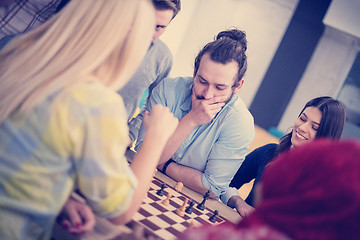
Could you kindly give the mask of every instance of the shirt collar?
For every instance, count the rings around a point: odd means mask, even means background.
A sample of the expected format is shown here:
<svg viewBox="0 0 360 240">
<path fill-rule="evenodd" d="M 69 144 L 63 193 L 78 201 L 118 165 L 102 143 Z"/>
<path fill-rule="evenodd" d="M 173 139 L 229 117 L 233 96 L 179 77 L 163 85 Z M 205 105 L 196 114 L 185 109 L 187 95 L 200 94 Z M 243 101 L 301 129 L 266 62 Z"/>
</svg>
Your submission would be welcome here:
<svg viewBox="0 0 360 240">
<path fill-rule="evenodd" d="M 188 89 L 187 90 L 187 94 L 184 99 L 184 102 L 180 105 L 180 109 L 185 112 L 190 112 L 192 104 L 192 92 L 193 84 L 194 83 L 190 84 Z"/>
</svg>

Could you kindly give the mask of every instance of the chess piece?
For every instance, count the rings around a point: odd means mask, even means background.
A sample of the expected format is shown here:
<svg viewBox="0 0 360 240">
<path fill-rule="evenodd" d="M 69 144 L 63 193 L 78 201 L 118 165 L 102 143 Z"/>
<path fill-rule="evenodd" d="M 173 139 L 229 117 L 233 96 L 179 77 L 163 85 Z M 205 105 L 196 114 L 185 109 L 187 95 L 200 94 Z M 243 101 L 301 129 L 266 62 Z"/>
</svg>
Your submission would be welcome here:
<svg viewBox="0 0 360 240">
<path fill-rule="evenodd" d="M 210 194 L 210 190 L 208 190 L 204 196 L 202 202 L 198 205 L 197 206 L 198 209 L 203 210 L 205 209 L 205 203 L 207 199 L 208 199 Z"/>
<path fill-rule="evenodd" d="M 157 195 L 162 196 L 163 196 L 164 192 L 162 191 L 165 189 L 166 185 L 164 182 L 161 187 L 156 193 Z"/>
<path fill-rule="evenodd" d="M 182 217 L 185 215 L 185 210 L 188 200 L 186 197 L 182 205 L 182 206 L 179 207 L 176 211 L 177 214 Z"/>
<path fill-rule="evenodd" d="M 185 210 L 186 213 L 191 214 L 192 213 L 192 209 L 195 204 L 195 202 L 191 201 L 189 204 L 189 205 Z"/>
<path fill-rule="evenodd" d="M 175 189 L 177 192 L 181 192 L 181 191 L 184 185 L 182 182 L 177 182 L 176 187 L 175 185 Z"/>
<path fill-rule="evenodd" d="M 172 195 L 169 193 L 168 192 L 167 196 L 162 202 L 163 205 L 168 206 L 169 204 L 169 199 L 170 199 Z"/>
<path fill-rule="evenodd" d="M 213 215 L 211 217 L 210 215 L 209 221 L 213 222 L 214 224 L 216 222 L 218 213 L 218 210 L 215 210 Z"/>
</svg>

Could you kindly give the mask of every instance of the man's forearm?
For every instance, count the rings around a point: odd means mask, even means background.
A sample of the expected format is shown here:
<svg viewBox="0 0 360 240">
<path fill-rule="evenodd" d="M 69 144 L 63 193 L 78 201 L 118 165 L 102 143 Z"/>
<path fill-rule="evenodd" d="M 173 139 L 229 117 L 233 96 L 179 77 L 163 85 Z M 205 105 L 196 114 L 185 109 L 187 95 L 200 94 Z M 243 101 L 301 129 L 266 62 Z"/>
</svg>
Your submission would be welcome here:
<svg viewBox="0 0 360 240">
<path fill-rule="evenodd" d="M 181 182 L 187 187 L 203 195 L 209 190 L 207 189 L 203 186 L 201 178 L 202 172 L 198 170 L 185 166 L 176 163 L 172 163 L 167 167 L 166 174 L 175 180 Z M 216 197 L 210 190 L 210 198 L 216 198 Z"/>
</svg>

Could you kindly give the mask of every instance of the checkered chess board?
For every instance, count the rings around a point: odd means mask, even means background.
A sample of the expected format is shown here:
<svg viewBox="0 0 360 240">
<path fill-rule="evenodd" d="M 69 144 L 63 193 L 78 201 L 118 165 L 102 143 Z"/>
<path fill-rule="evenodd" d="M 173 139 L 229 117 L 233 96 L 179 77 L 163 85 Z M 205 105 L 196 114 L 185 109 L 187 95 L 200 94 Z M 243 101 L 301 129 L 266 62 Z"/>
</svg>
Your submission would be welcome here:
<svg viewBox="0 0 360 240">
<path fill-rule="evenodd" d="M 221 215 L 221 213 L 217 215 L 217 219 L 215 223 L 208 220 L 213 215 L 213 211 L 207 208 L 202 211 L 196 208 L 199 203 L 182 193 L 176 191 L 172 186 L 167 186 L 163 191 L 164 195 L 162 197 L 157 195 L 156 192 L 160 189 L 163 182 L 155 176 L 148 192 L 148 196 L 141 205 L 139 211 L 134 215 L 133 220 L 126 225 L 131 228 L 135 224 L 139 224 L 145 227 L 145 236 L 151 236 L 157 239 L 163 239 L 168 240 L 175 239 L 178 234 L 182 232 L 190 226 L 191 222 L 194 227 L 206 224 L 217 225 L 226 221 Z M 176 211 L 184 202 L 185 198 L 189 199 L 186 208 L 192 200 L 195 204 L 191 214 L 186 213 L 183 217 L 179 216 Z M 166 206 L 161 203 L 166 197 L 169 192 L 172 196 L 169 200 L 170 205 Z"/>
</svg>

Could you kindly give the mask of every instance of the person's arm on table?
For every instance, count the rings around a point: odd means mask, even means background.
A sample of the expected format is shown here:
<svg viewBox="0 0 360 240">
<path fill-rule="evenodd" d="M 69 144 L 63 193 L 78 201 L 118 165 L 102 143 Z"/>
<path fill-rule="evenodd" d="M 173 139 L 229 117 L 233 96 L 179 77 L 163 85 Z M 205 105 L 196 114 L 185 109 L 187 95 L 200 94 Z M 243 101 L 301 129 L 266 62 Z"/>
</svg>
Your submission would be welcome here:
<svg viewBox="0 0 360 240">
<path fill-rule="evenodd" d="M 207 100 L 197 100 L 194 94 L 192 96 L 192 110 L 180 120 L 178 126 L 175 131 L 169 139 L 160 158 L 158 169 L 162 170 L 164 165 L 173 155 L 195 127 L 201 125 L 205 124 L 212 120 L 224 105 L 224 97 L 217 97 Z M 204 195 L 208 190 L 203 186 L 201 178 L 202 172 L 192 168 L 174 163 L 171 163 L 167 168 L 166 174 L 176 180 L 184 183 L 184 185 Z M 210 191 L 210 198 L 215 198 L 218 197 Z"/>
<path fill-rule="evenodd" d="M 177 119 L 171 114 L 169 112 L 168 108 L 158 105 L 152 109 L 151 115 L 148 113 L 144 115 L 144 123 L 147 129 L 147 132 L 143 142 L 139 150 L 130 166 L 138 180 L 138 185 L 134 192 L 130 206 L 124 213 L 117 217 L 108 219 L 111 222 L 118 225 L 126 223 L 131 219 L 134 213 L 138 211 L 139 206 L 145 197 L 148 190 L 151 179 L 153 176 L 153 171 L 157 166 L 159 158 L 168 138 L 172 134 L 178 123 Z M 165 131 L 163 126 L 167 126 Z"/>
<path fill-rule="evenodd" d="M 255 210 L 255 208 L 247 204 L 240 196 L 235 195 L 231 197 L 228 202 L 228 206 L 235 208 L 242 217 L 245 217 L 251 213 Z"/>
<path fill-rule="evenodd" d="M 162 170 L 165 163 L 172 157 L 179 147 L 185 140 L 194 128 L 199 125 L 204 124 L 212 120 L 214 117 L 221 109 L 224 105 L 225 97 L 218 97 L 207 100 L 197 100 L 193 93 L 192 100 L 192 108 L 190 112 L 182 118 L 180 119 L 179 124 L 175 131 L 169 139 L 166 144 L 164 150 L 161 155 L 158 167 L 159 170 Z M 198 189 L 201 193 L 205 193 L 208 189 L 204 188 L 201 181 L 201 172 L 197 170 L 183 166 L 177 164 L 179 168 L 190 173 L 185 177 L 191 181 L 181 178 L 177 178 L 177 180 L 183 182 L 185 186 L 187 182 L 191 182 L 191 185 L 194 184 L 195 189 Z M 146 110 L 151 111 L 152 106 L 159 103 L 165 105 L 164 87 L 162 84 L 160 87 L 155 88 L 148 102 L 147 103 Z M 142 145 L 141 135 L 137 144 Z M 192 182 L 193 179 L 197 179 L 196 183 Z M 210 197 L 215 197 L 215 195 L 211 193 Z M 170 165 L 175 165 L 175 163 L 168 165 L 171 167 Z"/>
<path fill-rule="evenodd" d="M 230 188 L 222 195 L 221 199 L 229 206 L 236 209 L 241 216 L 244 217 L 250 214 L 254 209 L 254 207 L 250 205 L 242 199 L 237 190 L 241 188 L 245 184 L 258 177 L 259 171 L 262 172 L 264 167 L 268 164 L 269 158 L 263 157 L 268 155 L 272 156 L 276 148 L 276 144 L 269 144 L 258 148 L 254 150 L 246 156 L 244 161 L 235 175 L 232 181 L 231 180 Z M 256 181 L 255 181 L 249 194 L 248 199 L 254 190 L 255 185 Z M 231 187 L 237 187 L 235 188 Z"/>
<path fill-rule="evenodd" d="M 229 187 L 223 195 L 221 195 L 221 200 L 230 207 L 233 208 L 235 208 L 240 215 L 241 217 L 245 217 L 251 213 L 254 209 L 254 208 L 246 203 L 241 197 L 237 189 L 235 188 Z"/>
<path fill-rule="evenodd" d="M 198 126 L 210 122 L 221 109 L 225 105 L 224 101 L 226 100 L 225 97 L 216 97 L 206 100 L 202 100 L 196 99 L 195 94 L 192 94 L 192 107 L 191 111 L 187 114 L 179 121 L 179 125 L 166 144 L 166 145 L 160 159 L 159 164 L 162 164 L 168 161 L 175 153 L 180 146 L 186 139 L 193 129 Z"/>
<path fill-rule="evenodd" d="M 202 176 L 202 172 L 198 170 L 172 162 L 168 166 L 166 170 L 166 174 L 175 180 L 181 182 L 186 186 L 191 189 L 198 192 L 203 195 L 209 190 L 203 186 L 201 176 Z M 210 191 L 210 193 L 209 197 L 212 198 L 216 198 L 217 196 Z"/>
<path fill-rule="evenodd" d="M 164 164 L 159 164 L 158 169 L 162 170 L 167 175 L 177 181 L 181 181 L 188 187 L 203 194 L 209 189 L 212 191 L 211 197 L 214 198 L 224 192 L 228 188 L 229 184 L 235 173 L 236 169 L 238 169 L 244 156 L 248 150 L 248 143 L 251 141 L 252 137 L 246 138 L 245 142 L 240 141 L 239 138 L 241 131 L 236 131 L 232 128 L 226 126 L 220 135 L 218 141 L 212 146 L 212 150 L 208 157 L 206 166 L 203 172 L 196 169 L 173 162 L 169 162 L 169 163 L 164 171 Z M 232 121 L 228 121 L 226 124 L 233 127 Z"/>
<path fill-rule="evenodd" d="M 148 169 L 155 169 L 159 158 L 166 141 L 176 126 L 178 121 L 165 107 L 159 105 L 154 107 L 150 117 L 148 112 L 144 114 L 144 122 L 147 129 L 147 133 L 145 137 L 142 145 L 138 152 L 135 156 L 130 166 L 134 174 L 138 180 L 138 185 L 133 194 L 132 200 L 128 210 L 119 216 L 109 219 L 110 222 L 120 225 L 129 221 L 144 199 L 154 172 Z M 89 206 L 84 203 L 79 202 L 73 199 L 69 198 L 62 211 L 62 215 L 58 218 L 63 227 L 67 228 L 70 233 L 80 234 L 81 233 L 92 230 L 95 223 L 94 215 Z M 167 132 L 162 129 L 163 125 L 167 125 Z M 168 118 L 161 118 L 166 113 Z M 158 144 L 153 144 L 154 140 Z"/>
<path fill-rule="evenodd" d="M 219 133 L 218 137 L 214 143 L 208 156 L 206 167 L 202 175 L 202 182 L 205 187 L 211 189 L 215 195 L 219 195 L 226 194 L 230 190 L 229 185 L 235 174 L 237 169 L 239 169 L 240 165 L 242 164 L 254 135 L 252 118 L 249 115 L 237 112 L 227 115 L 221 123 L 221 130 Z M 226 201 L 222 201 L 226 204 L 228 199 L 235 194 L 230 194 Z M 236 194 L 238 190 L 234 189 Z"/>
<path fill-rule="evenodd" d="M 257 176 L 257 171 L 259 167 L 260 163 L 258 155 L 258 152 L 263 152 L 258 150 L 260 149 L 256 149 L 246 156 L 244 161 L 241 165 L 230 184 L 229 189 L 221 196 L 221 200 L 231 208 L 235 208 L 242 218 L 250 214 L 255 208 L 247 204 L 244 199 L 242 199 L 238 191 L 244 184 L 249 182 Z"/>
</svg>

